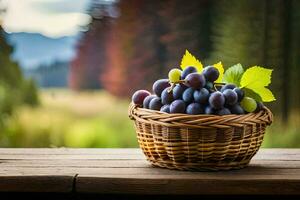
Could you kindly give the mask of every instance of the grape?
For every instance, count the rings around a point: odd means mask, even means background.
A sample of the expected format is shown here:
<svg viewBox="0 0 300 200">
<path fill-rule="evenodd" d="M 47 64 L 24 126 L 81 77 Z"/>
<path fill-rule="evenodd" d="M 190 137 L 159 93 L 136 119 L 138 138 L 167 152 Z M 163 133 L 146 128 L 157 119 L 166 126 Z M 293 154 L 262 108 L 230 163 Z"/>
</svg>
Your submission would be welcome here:
<svg viewBox="0 0 300 200">
<path fill-rule="evenodd" d="M 252 112 L 256 110 L 257 106 L 257 105 L 256 101 L 252 98 L 248 97 L 244 97 L 240 104 L 241 104 L 242 108 L 246 111 L 248 112 Z"/>
<path fill-rule="evenodd" d="M 143 107 L 149 109 L 149 105 L 151 100 L 157 96 L 155 95 L 150 95 L 146 97 L 143 102 Z"/>
<path fill-rule="evenodd" d="M 184 101 L 182 100 L 176 100 L 172 102 L 170 106 L 170 113 L 184 113 L 185 111 L 186 106 Z"/>
<path fill-rule="evenodd" d="M 170 113 L 170 105 L 167 104 L 167 105 L 162 106 L 160 110 L 162 112 Z"/>
<path fill-rule="evenodd" d="M 205 68 L 203 72 L 203 74 L 205 77 L 207 81 L 213 82 L 217 80 L 219 76 L 219 72 L 218 69 L 212 66 L 209 66 Z"/>
<path fill-rule="evenodd" d="M 161 98 L 157 97 L 154 98 L 150 101 L 149 108 L 153 110 L 160 110 L 161 106 L 162 108 Z"/>
<path fill-rule="evenodd" d="M 162 91 L 166 88 L 170 86 L 169 80 L 167 79 L 162 79 L 155 81 L 155 83 L 153 85 L 153 91 L 159 98 L 161 95 Z"/>
<path fill-rule="evenodd" d="M 197 70 L 195 67 L 191 66 L 188 67 L 183 70 L 181 75 L 181 79 L 185 79 L 187 75 L 198 71 Z"/>
<path fill-rule="evenodd" d="M 238 102 L 240 102 L 244 97 L 244 91 L 240 88 L 234 88 L 233 91 L 237 93 L 238 98 Z"/>
<path fill-rule="evenodd" d="M 236 104 L 230 107 L 230 109 L 231 113 L 234 114 L 239 114 L 237 115 L 245 114 L 245 112 L 242 107 L 238 104 Z"/>
<path fill-rule="evenodd" d="M 255 102 L 257 103 L 257 107 L 255 111 L 256 112 L 258 112 L 262 110 L 264 106 L 265 105 L 261 102 L 257 102 L 259 101 Z"/>
<path fill-rule="evenodd" d="M 193 97 L 194 89 L 193 88 L 190 88 L 186 89 L 183 93 L 182 98 L 185 102 L 189 103 L 193 101 Z"/>
<path fill-rule="evenodd" d="M 132 97 L 132 102 L 136 105 L 142 106 L 143 104 L 144 99 L 151 94 L 149 93 L 151 92 L 149 92 L 145 90 L 139 90 L 135 92 Z"/>
<path fill-rule="evenodd" d="M 209 99 L 209 103 L 211 107 L 215 109 L 219 109 L 223 108 L 225 101 L 225 99 L 222 93 L 218 91 L 215 91 L 217 92 L 213 92 L 210 96 Z"/>
<path fill-rule="evenodd" d="M 220 110 L 218 110 L 216 114 L 219 115 L 230 115 L 231 113 L 229 109 L 227 108 L 223 108 Z"/>
<path fill-rule="evenodd" d="M 195 115 L 199 114 L 203 114 L 204 110 L 203 112 L 203 109 L 199 103 L 192 103 L 188 105 L 186 109 L 186 113 L 188 114 Z"/>
<path fill-rule="evenodd" d="M 206 107 L 205 108 L 205 114 L 207 114 L 211 115 L 215 114 L 215 111 L 212 107 L 208 106 Z"/>
<path fill-rule="evenodd" d="M 180 80 L 180 79 L 182 71 L 178 69 L 172 69 L 169 73 L 168 75 L 170 82 L 174 82 L 172 83 L 177 82 Z"/>
<path fill-rule="evenodd" d="M 178 84 L 174 87 L 173 92 L 173 98 L 176 99 L 181 99 L 184 91 L 185 91 L 187 87 L 185 85 L 181 84 Z"/>
<path fill-rule="evenodd" d="M 170 104 L 173 100 L 173 96 L 172 91 L 173 90 L 169 91 L 171 88 L 169 87 L 167 88 L 165 88 L 162 93 L 161 96 L 161 100 L 163 105 L 168 104 Z"/>
<path fill-rule="evenodd" d="M 233 105 L 237 103 L 238 99 L 237 93 L 235 92 L 231 89 L 227 89 L 222 92 L 225 98 L 225 103 L 228 105 Z"/>
<path fill-rule="evenodd" d="M 227 84 L 223 86 L 222 85 L 221 92 L 222 92 L 227 89 L 232 89 L 236 88 L 236 85 L 232 84 Z"/>
<path fill-rule="evenodd" d="M 213 83 L 212 82 L 208 82 L 207 80 L 205 87 L 206 89 L 211 90 L 213 89 Z"/>
<path fill-rule="evenodd" d="M 200 89 L 202 90 L 195 90 L 193 95 L 195 102 L 203 104 L 207 103 L 209 96 L 210 95 L 208 90 L 205 88 Z"/>
<path fill-rule="evenodd" d="M 186 83 L 186 85 L 195 89 L 200 89 L 204 87 L 206 83 L 206 82 L 205 78 L 203 74 L 196 73 L 192 73 L 188 75 L 187 75 L 185 79 Z"/>
</svg>

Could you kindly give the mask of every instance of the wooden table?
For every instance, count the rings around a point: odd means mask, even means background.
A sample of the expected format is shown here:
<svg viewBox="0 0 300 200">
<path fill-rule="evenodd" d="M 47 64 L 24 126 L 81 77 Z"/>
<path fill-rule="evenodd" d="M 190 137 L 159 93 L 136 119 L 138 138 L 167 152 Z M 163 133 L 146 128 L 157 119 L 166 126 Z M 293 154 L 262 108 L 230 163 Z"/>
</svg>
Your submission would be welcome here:
<svg viewBox="0 0 300 200">
<path fill-rule="evenodd" d="M 146 160 L 140 149 L 70 149 L 66 148 L 46 149 L 6 149 L 4 148 L 0 150 L 0 192 L 22 192 L 52 194 L 72 194 L 73 196 L 78 194 L 111 195 L 183 195 L 216 195 L 220 194 L 233 195 L 261 194 L 272 195 L 278 194 L 285 195 L 300 195 L 300 149 L 261 149 L 251 162 L 250 166 L 246 169 L 223 172 L 187 172 L 156 168 L 152 167 Z"/>
</svg>

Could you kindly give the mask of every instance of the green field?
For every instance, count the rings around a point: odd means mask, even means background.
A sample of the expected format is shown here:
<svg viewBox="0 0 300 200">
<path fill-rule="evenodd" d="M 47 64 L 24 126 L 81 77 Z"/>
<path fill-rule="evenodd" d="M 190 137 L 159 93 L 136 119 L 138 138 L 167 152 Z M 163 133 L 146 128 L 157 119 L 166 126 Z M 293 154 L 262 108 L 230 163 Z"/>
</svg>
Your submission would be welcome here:
<svg viewBox="0 0 300 200">
<path fill-rule="evenodd" d="M 129 102 L 119 100 L 103 92 L 81 92 L 79 93 L 66 90 L 43 90 L 40 94 L 41 105 L 35 108 L 29 107 L 22 107 L 18 108 L 14 116 L 6 120 L 6 127 L 5 134 L 1 136 L 2 146 L 27 147 L 58 147 L 62 146 L 75 147 L 136 147 L 137 144 L 132 122 L 128 119 L 127 110 Z"/>
<path fill-rule="evenodd" d="M 74 92 L 67 90 L 56 90 L 44 90 L 40 92 L 40 98 L 41 104 L 37 107 L 20 107 L 12 117 L 8 117 L 5 121 L 5 128 L 3 133 L 0 137 L 0 145 L 3 147 L 59 147 L 63 146 L 72 147 L 138 147 L 132 121 L 129 120 L 127 112 L 129 101 L 120 100 L 102 91 L 78 92 Z M 275 122 L 268 130 L 263 145 L 265 147 L 300 147 L 299 115 L 294 115 L 289 125 L 284 126 L 279 123 L 280 120 L 275 117 Z"/>
</svg>

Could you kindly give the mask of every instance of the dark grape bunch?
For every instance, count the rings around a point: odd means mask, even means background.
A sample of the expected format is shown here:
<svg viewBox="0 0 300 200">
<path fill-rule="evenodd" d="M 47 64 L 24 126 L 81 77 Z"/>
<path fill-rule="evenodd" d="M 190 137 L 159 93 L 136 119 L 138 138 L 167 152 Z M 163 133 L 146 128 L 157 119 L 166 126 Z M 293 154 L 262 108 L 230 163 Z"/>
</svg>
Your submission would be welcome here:
<svg viewBox="0 0 300 200">
<path fill-rule="evenodd" d="M 139 90 L 134 93 L 132 97 L 132 102 L 141 107 L 168 113 L 182 113 L 194 115 L 202 114 L 215 115 L 226 115 L 235 114 L 239 115 L 252 112 L 258 112 L 263 108 L 263 104 L 254 100 L 254 99 L 245 96 L 243 89 L 239 88 L 233 84 L 229 84 L 215 83 L 219 76 L 219 70 L 213 66 L 208 66 L 203 69 L 202 73 L 199 73 L 195 67 L 189 66 L 182 71 L 178 69 L 172 69 L 168 75 L 169 79 L 161 79 L 156 81 L 153 85 L 153 94 L 145 90 Z"/>
</svg>

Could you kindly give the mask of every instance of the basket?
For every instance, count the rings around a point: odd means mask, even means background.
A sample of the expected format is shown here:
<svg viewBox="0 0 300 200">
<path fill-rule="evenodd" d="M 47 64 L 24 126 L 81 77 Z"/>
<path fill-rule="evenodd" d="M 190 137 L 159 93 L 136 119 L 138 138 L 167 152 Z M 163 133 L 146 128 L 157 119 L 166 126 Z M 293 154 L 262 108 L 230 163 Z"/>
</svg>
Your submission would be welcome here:
<svg viewBox="0 0 300 200">
<path fill-rule="evenodd" d="M 264 135 L 266 127 L 272 123 L 273 116 L 270 110 L 265 107 L 258 113 L 251 113 L 243 115 L 226 115 L 222 116 L 214 115 L 198 115 L 176 114 L 170 114 L 152 110 L 140 108 L 131 104 L 129 108 L 129 117 L 134 121 L 139 145 L 148 160 L 154 166 L 172 169 L 183 170 L 203 171 L 212 170 L 223 170 L 238 169 L 246 167 L 261 145 Z"/>
</svg>

